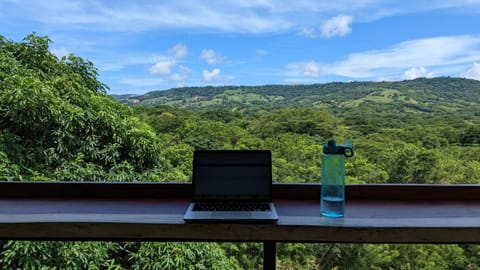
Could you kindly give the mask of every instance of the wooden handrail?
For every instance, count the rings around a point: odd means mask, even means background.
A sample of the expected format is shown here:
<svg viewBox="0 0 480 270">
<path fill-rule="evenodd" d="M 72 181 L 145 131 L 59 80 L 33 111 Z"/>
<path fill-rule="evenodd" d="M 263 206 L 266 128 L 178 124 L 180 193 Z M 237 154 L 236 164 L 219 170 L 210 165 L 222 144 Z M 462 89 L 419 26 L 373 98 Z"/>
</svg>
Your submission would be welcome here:
<svg viewBox="0 0 480 270">
<path fill-rule="evenodd" d="M 103 198 L 190 198 L 192 194 L 192 185 L 188 183 L 180 183 L 176 182 L 168 183 L 133 182 L 20 182 L 0 182 L 0 198 L 19 198 L 64 197 L 75 198 L 80 197 Z M 480 185 L 429 185 L 407 184 L 360 184 L 360 185 L 346 185 L 346 200 L 353 200 L 386 200 L 480 200 Z M 314 200 L 319 199 L 320 184 L 294 184 L 274 183 L 272 190 L 274 199 L 299 199 Z"/>
</svg>

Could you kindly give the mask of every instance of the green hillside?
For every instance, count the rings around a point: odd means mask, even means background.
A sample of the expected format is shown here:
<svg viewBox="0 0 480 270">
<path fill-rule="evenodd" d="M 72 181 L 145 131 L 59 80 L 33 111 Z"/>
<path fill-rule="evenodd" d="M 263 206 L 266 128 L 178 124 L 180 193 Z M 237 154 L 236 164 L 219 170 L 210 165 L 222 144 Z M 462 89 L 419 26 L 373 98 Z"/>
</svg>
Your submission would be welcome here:
<svg viewBox="0 0 480 270">
<path fill-rule="evenodd" d="M 144 106 L 168 105 L 174 107 L 186 109 L 222 109 L 227 108 L 241 111 L 253 107 L 266 109 L 288 107 L 312 107 L 336 111 L 343 110 L 354 110 L 358 108 L 378 108 L 387 109 L 394 112 L 430 113 L 428 112 L 440 113 L 467 112 L 473 108 L 478 108 L 480 103 L 480 81 L 460 78 L 441 77 L 432 79 L 422 78 L 407 81 L 393 82 L 358 82 L 303 85 L 276 85 L 254 86 L 187 87 L 161 91 L 154 91 L 138 97 L 118 97 L 125 104 Z"/>
</svg>

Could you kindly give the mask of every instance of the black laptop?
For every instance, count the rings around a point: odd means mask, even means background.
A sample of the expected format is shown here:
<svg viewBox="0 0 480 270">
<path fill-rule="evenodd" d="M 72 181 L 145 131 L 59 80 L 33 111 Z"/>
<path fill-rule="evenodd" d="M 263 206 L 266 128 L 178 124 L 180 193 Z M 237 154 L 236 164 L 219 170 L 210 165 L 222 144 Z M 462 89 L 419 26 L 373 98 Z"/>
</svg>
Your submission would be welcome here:
<svg viewBox="0 0 480 270">
<path fill-rule="evenodd" d="M 272 199 L 271 191 L 272 185 L 271 152 L 266 150 L 202 150 L 194 152 L 192 181 L 193 185 L 193 199 L 184 216 L 185 221 L 275 221 L 279 219 Z"/>
</svg>

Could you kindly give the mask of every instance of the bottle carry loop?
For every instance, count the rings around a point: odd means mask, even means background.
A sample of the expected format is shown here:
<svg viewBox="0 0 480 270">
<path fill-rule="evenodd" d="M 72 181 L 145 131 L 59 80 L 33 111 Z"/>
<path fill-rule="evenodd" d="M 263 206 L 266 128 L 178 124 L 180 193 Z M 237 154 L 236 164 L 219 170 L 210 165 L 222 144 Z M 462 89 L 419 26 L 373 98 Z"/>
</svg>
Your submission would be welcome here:
<svg viewBox="0 0 480 270">
<path fill-rule="evenodd" d="M 345 144 L 339 144 L 337 145 L 335 140 L 330 140 L 327 142 L 328 143 L 323 145 L 323 153 L 326 154 L 342 155 L 342 154 L 346 157 L 352 157 L 354 154 L 353 148 L 351 144 L 351 140 L 347 140 Z"/>
<path fill-rule="evenodd" d="M 347 157 L 352 157 L 354 155 L 353 148 L 351 147 L 345 147 L 344 152 L 344 156 Z"/>
</svg>

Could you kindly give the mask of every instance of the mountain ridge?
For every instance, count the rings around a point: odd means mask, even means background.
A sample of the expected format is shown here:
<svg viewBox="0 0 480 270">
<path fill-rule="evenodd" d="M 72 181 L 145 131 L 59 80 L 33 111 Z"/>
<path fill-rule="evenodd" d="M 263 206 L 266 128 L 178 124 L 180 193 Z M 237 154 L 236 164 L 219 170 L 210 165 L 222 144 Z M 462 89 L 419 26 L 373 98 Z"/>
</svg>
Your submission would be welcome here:
<svg viewBox="0 0 480 270">
<path fill-rule="evenodd" d="M 272 85 L 250 86 L 214 86 L 174 88 L 167 90 L 153 91 L 137 96 L 127 96 L 119 99 L 123 104 L 142 106 L 153 106 L 166 105 L 186 109 L 223 109 L 240 110 L 252 107 L 260 107 L 266 109 L 288 107 L 312 107 L 330 110 L 349 109 L 374 106 L 413 112 L 458 112 L 473 108 L 476 110 L 480 102 L 480 81 L 470 79 L 449 77 L 438 77 L 436 78 L 419 78 L 412 80 L 385 82 L 336 82 L 320 84 L 300 85 Z"/>
</svg>

